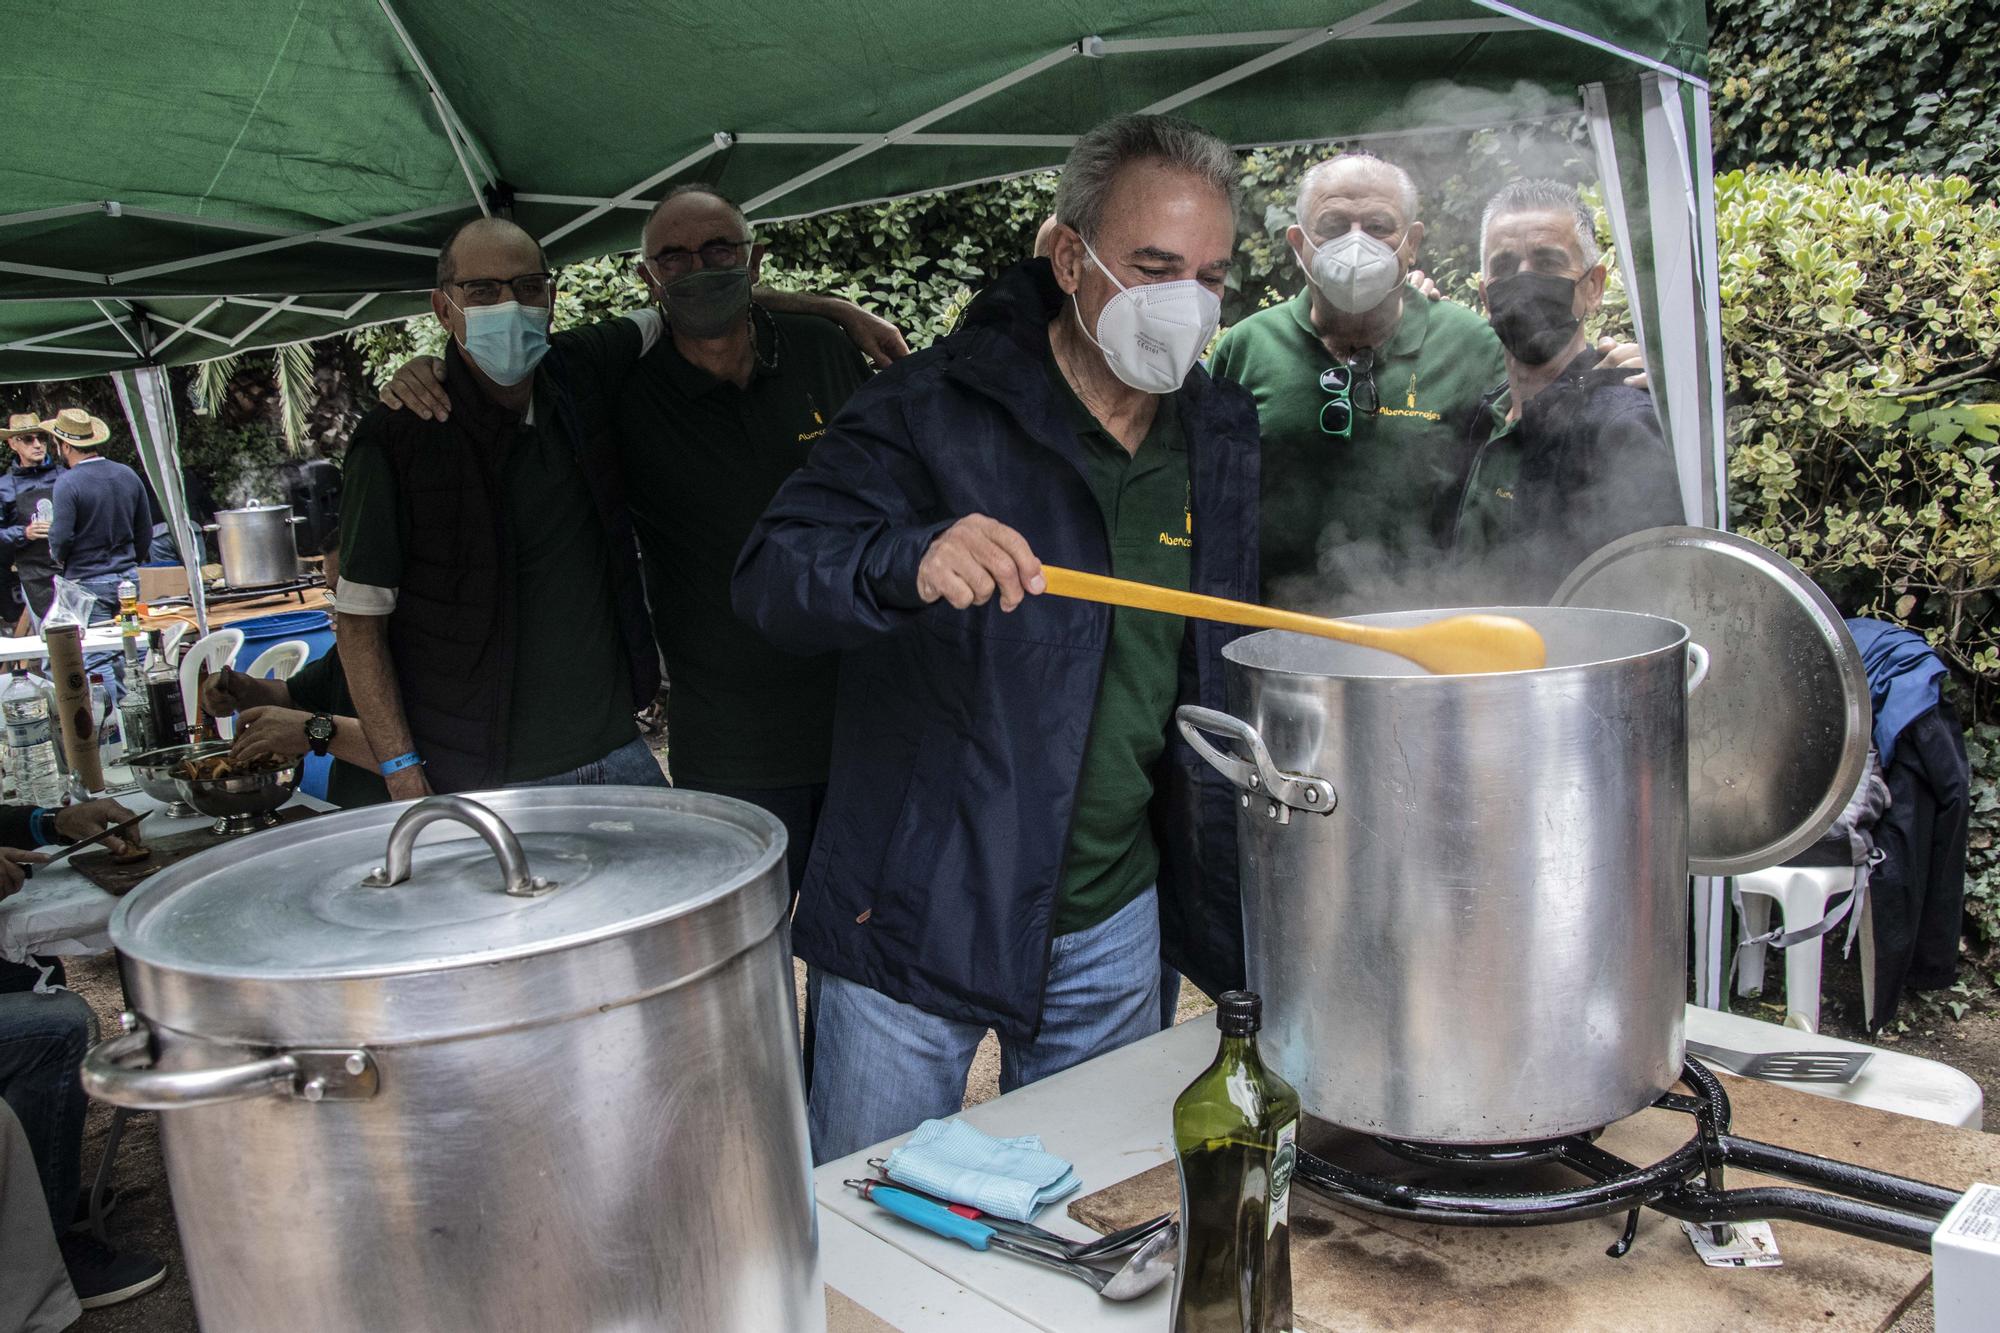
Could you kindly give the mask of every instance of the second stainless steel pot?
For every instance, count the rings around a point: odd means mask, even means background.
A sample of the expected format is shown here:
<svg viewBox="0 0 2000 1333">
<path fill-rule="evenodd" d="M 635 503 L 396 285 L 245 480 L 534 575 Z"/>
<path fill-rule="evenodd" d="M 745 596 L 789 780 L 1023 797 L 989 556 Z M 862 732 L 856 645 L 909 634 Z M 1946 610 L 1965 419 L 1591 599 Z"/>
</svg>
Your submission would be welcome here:
<svg viewBox="0 0 2000 1333">
<path fill-rule="evenodd" d="M 1442 1143 L 1509 1143 L 1596 1128 L 1636 1112 L 1673 1083 L 1681 1066 L 1687 915 L 1687 692 L 1704 659 L 1680 624 L 1648 615 L 1569 608 L 1510 609 L 1546 636 L 1550 665 L 1541 671 L 1438 677 L 1380 653 L 1276 631 L 1248 636 L 1225 649 L 1231 714 L 1182 708 L 1181 729 L 1241 790 L 1238 823 L 1249 986 L 1265 995 L 1267 1058 L 1298 1088 L 1307 1111 L 1339 1125 L 1391 1137 Z M 1416 625 L 1441 612 L 1362 616 L 1363 624 Z"/>
<path fill-rule="evenodd" d="M 207 1333 L 483 1333 L 487 1330 L 813 1330 L 825 1326 L 789 951 L 782 825 L 761 809 L 720 797 L 623 786 L 511 790 L 354 810 L 289 824 L 170 867 L 120 903 L 110 927 L 135 1015 L 133 1027 L 86 1057 L 85 1089 L 118 1106 L 161 1110 L 161 1139 L 197 1312 Z"/>
<path fill-rule="evenodd" d="M 293 526 L 300 522 L 289 505 L 252 505 L 243 508 L 216 512 L 216 522 L 205 529 L 216 532 L 224 579 L 230 587 L 251 588 L 288 583 L 298 579 L 299 564 Z"/>
</svg>

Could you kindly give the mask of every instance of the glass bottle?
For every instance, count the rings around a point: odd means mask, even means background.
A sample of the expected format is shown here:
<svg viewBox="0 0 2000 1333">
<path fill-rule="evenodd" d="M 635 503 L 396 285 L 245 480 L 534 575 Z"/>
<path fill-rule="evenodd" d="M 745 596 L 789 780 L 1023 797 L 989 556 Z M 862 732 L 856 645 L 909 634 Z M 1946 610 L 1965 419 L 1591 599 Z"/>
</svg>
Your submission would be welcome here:
<svg viewBox="0 0 2000 1333">
<path fill-rule="evenodd" d="M 164 651 L 160 632 L 154 631 L 150 634 L 152 651 L 146 679 L 149 712 L 152 724 L 153 742 L 157 748 L 185 743 L 188 739 L 185 704 L 181 691 L 179 671 Z"/>
<path fill-rule="evenodd" d="M 1216 1011 L 1221 1044 L 1214 1062 L 1176 1099 L 1173 1116 L 1181 1200 L 1181 1246 L 1174 1287 L 1173 1333 L 1290 1333 L 1293 1318 L 1289 1247 L 1289 1189 L 1295 1160 L 1300 1103 L 1295 1090 L 1263 1065 L 1255 1037 L 1261 1026 L 1261 997 L 1246 990 L 1222 994 Z"/>
</svg>

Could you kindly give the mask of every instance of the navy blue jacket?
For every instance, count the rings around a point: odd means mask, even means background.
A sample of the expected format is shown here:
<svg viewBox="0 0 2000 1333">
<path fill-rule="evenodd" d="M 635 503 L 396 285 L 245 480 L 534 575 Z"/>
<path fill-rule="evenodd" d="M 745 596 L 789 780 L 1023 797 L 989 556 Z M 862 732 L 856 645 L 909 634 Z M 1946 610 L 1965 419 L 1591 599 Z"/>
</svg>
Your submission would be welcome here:
<svg viewBox="0 0 2000 1333">
<path fill-rule="evenodd" d="M 131 575 L 145 558 L 152 538 L 152 511 L 142 482 L 131 468 L 106 458 L 73 466 L 60 477 L 54 489 L 53 517 L 48 537 L 51 554 L 62 564 L 65 577 L 78 582 Z"/>
<path fill-rule="evenodd" d="M 741 554 L 732 586 L 736 611 L 781 646 L 804 653 L 842 649 L 830 780 L 793 927 L 794 950 L 809 963 L 946 1018 L 989 1025 L 1013 1039 L 1038 1030 L 1070 822 L 1105 659 L 1110 614 L 1105 607 L 1043 595 L 1014 610 L 923 605 L 915 589 L 918 565 L 932 538 L 960 517 L 980 512 L 1018 529 L 1044 562 L 1108 573 L 1109 535 L 1086 480 L 1083 449 L 1046 376 L 1047 324 L 1064 302 L 1046 260 L 1014 267 L 971 306 L 963 328 L 858 389 L 803 467 L 781 488 Z M 1243 969 L 1233 789 L 1189 749 L 1169 724 L 1170 743 L 1156 776 L 1152 818 L 1161 853 L 1160 894 L 1166 959 L 1209 991 L 1241 984 Z M 1193 536 L 1191 586 L 1196 592 L 1253 599 L 1257 589 L 1258 426 L 1251 396 L 1196 369 L 1176 395 L 1188 446 Z M 1181 701 L 1225 707 L 1221 647 L 1240 630 L 1190 620 L 1180 659 Z"/>
<path fill-rule="evenodd" d="M 26 546 L 39 545 L 46 549 L 46 537 L 38 543 L 29 543 L 24 528 L 35 518 L 31 507 L 23 509 L 17 502 L 21 492 L 51 490 L 65 469 L 50 455 L 39 468 L 26 468 L 17 463 L 0 476 L 0 550 L 15 552 Z"/>
</svg>

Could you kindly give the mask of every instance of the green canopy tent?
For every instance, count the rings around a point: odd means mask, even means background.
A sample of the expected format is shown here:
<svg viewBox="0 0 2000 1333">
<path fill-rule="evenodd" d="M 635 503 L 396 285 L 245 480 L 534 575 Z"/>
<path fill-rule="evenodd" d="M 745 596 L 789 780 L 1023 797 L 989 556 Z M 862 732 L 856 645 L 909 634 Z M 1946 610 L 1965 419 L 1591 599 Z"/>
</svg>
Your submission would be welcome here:
<svg viewBox="0 0 2000 1333">
<path fill-rule="evenodd" d="M 1081 130 L 1119 111 L 1176 110 L 1239 145 L 1328 140 L 1586 114 L 1631 303 L 1681 469 L 1688 516 L 1713 523 L 1723 518 L 1721 372 L 1704 7 L 1698 0 L 1239 0 L 1223 7 L 1025 0 L 990 8 L 895 0 L 699 5 L 680 0 L 558 5 L 533 0 L 296 0 L 290 4 L 75 0 L 11 8 L 0 178 L 0 381 L 118 372 L 149 469 L 190 550 L 162 367 L 311 338 L 422 310 L 438 241 L 466 216 L 503 210 L 540 237 L 558 263 L 629 248 L 648 204 L 677 180 L 712 181 L 762 222 L 1051 167 Z"/>
</svg>

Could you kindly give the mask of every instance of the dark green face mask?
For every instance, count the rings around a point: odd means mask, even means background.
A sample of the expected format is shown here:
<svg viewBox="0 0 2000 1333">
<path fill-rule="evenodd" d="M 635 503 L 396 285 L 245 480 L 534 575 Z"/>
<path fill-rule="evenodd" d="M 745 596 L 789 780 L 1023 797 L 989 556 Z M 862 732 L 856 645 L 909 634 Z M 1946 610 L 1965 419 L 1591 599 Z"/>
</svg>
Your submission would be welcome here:
<svg viewBox="0 0 2000 1333">
<path fill-rule="evenodd" d="M 699 269 L 661 286 L 661 301 L 669 325 L 674 330 L 697 339 L 713 338 L 726 333 L 744 318 L 751 301 L 750 273 L 747 267 L 723 269 Z"/>
</svg>

